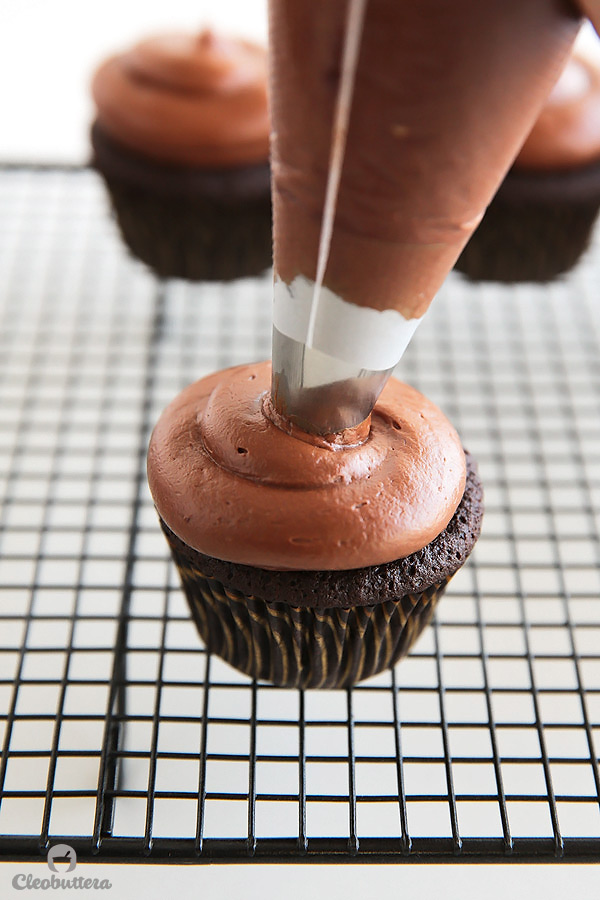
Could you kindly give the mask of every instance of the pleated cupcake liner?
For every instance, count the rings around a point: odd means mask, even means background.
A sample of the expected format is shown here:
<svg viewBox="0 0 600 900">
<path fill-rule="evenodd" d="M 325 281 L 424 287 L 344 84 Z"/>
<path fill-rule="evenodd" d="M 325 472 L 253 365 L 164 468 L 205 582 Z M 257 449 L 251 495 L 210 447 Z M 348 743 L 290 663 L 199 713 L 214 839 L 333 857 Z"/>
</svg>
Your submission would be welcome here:
<svg viewBox="0 0 600 900">
<path fill-rule="evenodd" d="M 497 196 L 490 204 L 482 221 L 462 252 L 454 268 L 473 281 L 494 281 L 508 283 L 530 282 L 546 283 L 567 272 L 575 266 L 588 246 L 599 208 L 599 201 L 595 199 L 570 201 L 553 199 L 546 202 L 540 199 L 519 202 Z"/>
<path fill-rule="evenodd" d="M 374 605 L 348 608 L 296 608 L 283 602 L 268 602 L 226 587 L 220 581 L 205 574 L 180 552 L 165 530 L 194 621 L 207 649 L 253 679 L 268 681 L 279 686 L 302 688 L 346 688 L 386 669 L 405 656 L 430 620 L 450 577 L 419 593 L 406 595 Z"/>
<path fill-rule="evenodd" d="M 225 281 L 258 275 L 272 265 L 272 234 L 270 201 L 269 197 L 227 202 L 202 197 L 170 198 L 157 194 L 151 194 L 105 176 L 117 224 L 123 240 L 133 255 L 146 264 L 161 278 L 177 277 L 193 281 L 206 280 Z"/>
</svg>

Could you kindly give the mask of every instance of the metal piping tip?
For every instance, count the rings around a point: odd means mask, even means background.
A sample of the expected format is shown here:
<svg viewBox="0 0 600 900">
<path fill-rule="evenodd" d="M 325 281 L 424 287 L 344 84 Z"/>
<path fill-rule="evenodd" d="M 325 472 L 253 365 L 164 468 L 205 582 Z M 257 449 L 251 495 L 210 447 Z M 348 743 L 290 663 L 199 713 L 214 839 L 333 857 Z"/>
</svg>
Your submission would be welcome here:
<svg viewBox="0 0 600 900">
<path fill-rule="evenodd" d="M 273 338 L 272 402 L 277 411 L 304 431 L 324 435 L 333 434 L 358 425 L 368 417 L 393 368 L 377 371 L 365 369 L 308 346 L 287 336 L 274 327 Z"/>
</svg>

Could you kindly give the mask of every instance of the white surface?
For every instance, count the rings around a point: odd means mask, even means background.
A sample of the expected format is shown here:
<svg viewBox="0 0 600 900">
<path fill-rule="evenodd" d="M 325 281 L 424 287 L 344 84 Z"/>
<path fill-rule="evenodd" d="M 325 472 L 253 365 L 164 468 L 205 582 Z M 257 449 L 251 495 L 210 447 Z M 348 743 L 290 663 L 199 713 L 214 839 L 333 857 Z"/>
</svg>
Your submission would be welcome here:
<svg viewBox="0 0 600 900">
<path fill-rule="evenodd" d="M 595 865 L 538 866 L 532 865 L 423 865 L 417 864 L 377 865 L 291 865 L 281 866 L 260 864 L 177 866 L 133 865 L 129 866 L 83 865 L 78 866 L 73 875 L 89 878 L 110 879 L 111 890 L 94 891 L 93 896 L 117 899 L 142 897 L 146 900 L 163 900 L 166 893 L 183 898 L 217 898 L 236 896 L 249 900 L 301 900 L 325 898 L 332 900 L 349 900 L 375 897 L 381 900 L 437 896 L 443 884 L 443 900 L 462 900 L 482 896 L 489 900 L 522 900 L 550 900 L 574 896 L 579 900 L 597 900 L 600 875 Z M 11 886 L 12 879 L 17 873 L 31 874 L 35 878 L 47 878 L 50 873 L 45 865 L 5 864 L 0 867 L 0 891 L 3 898 L 23 896 Z M 54 892 L 27 891 L 24 896 L 66 895 L 63 890 Z"/>
<path fill-rule="evenodd" d="M 92 73 L 103 58 L 149 34 L 163 30 L 199 30 L 206 25 L 266 42 L 266 0 L 170 0 L 166 3 L 155 0 L 103 0 L 97 3 L 68 0 L 3 0 L 0 12 L 0 120 L 3 126 L 0 138 L 0 161 L 59 162 L 84 163 L 89 153 L 88 129 L 92 116 L 89 86 Z"/>
</svg>

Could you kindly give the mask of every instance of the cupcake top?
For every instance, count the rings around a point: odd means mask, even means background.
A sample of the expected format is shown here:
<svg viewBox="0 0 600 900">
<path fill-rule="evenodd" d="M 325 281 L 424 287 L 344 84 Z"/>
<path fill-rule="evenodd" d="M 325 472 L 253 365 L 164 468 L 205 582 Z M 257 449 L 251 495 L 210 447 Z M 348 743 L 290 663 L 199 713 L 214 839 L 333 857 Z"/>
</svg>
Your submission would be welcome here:
<svg viewBox="0 0 600 900">
<path fill-rule="evenodd" d="M 519 170 L 542 171 L 568 170 L 596 162 L 600 159 L 600 65 L 581 55 L 576 55 L 571 58 L 548 98 L 530 134 L 526 140 L 514 164 L 514 168 Z"/>
<path fill-rule="evenodd" d="M 270 366 L 267 362 L 220 371 L 189 386 L 166 409 L 153 432 L 148 455 L 148 479 L 158 512 L 170 529 L 187 545 L 208 556 L 245 565 L 282 570 L 342 570 L 377 565 L 408 556 L 427 545 L 445 529 L 461 501 L 465 486 L 465 455 L 456 431 L 439 409 L 414 389 L 391 378 L 382 393 L 368 422 L 333 441 L 283 429 L 269 405 Z"/>
<path fill-rule="evenodd" d="M 93 78 L 92 91 L 97 110 L 97 122 L 115 141 L 147 158 L 160 163 L 194 167 L 225 168 L 257 164 L 269 160 L 269 118 L 267 104 L 267 66 L 265 49 L 247 41 L 217 36 L 208 29 L 197 35 L 178 33 L 166 34 L 144 40 L 125 52 L 110 58 L 100 66 Z"/>
</svg>

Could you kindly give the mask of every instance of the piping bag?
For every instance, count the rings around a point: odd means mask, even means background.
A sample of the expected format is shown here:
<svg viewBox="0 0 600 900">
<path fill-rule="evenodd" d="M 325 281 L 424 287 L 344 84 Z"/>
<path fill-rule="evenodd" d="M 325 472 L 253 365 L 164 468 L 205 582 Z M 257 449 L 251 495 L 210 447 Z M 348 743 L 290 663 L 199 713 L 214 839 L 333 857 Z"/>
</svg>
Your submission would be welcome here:
<svg viewBox="0 0 600 900">
<path fill-rule="evenodd" d="M 382 389 L 430 303 L 480 219 L 521 146 L 568 57 L 581 20 L 572 5 L 559 0 L 270 0 L 272 187 L 274 218 L 274 282 L 272 402 L 276 412 L 303 431 L 324 435 L 355 427 L 367 419 Z"/>
</svg>

